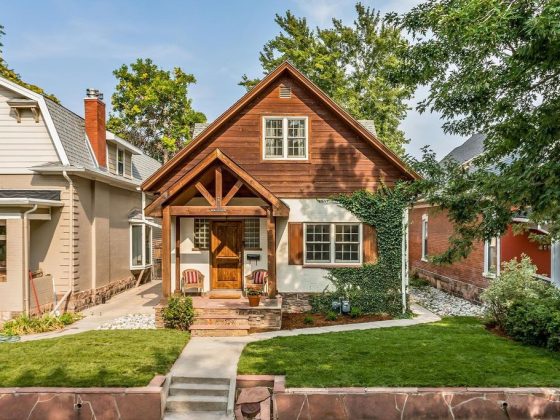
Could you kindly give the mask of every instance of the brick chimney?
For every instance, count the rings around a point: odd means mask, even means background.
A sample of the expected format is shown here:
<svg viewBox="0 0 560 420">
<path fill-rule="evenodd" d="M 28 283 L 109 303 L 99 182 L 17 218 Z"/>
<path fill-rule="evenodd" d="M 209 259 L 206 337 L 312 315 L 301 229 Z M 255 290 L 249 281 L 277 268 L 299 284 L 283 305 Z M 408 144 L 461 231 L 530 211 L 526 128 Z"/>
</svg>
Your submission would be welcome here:
<svg viewBox="0 0 560 420">
<path fill-rule="evenodd" d="M 100 90 L 90 88 L 86 90 L 86 96 L 84 100 L 85 112 L 85 130 L 98 163 L 100 167 L 106 167 L 106 121 L 105 104 L 103 101 L 103 94 L 98 91 Z"/>
</svg>

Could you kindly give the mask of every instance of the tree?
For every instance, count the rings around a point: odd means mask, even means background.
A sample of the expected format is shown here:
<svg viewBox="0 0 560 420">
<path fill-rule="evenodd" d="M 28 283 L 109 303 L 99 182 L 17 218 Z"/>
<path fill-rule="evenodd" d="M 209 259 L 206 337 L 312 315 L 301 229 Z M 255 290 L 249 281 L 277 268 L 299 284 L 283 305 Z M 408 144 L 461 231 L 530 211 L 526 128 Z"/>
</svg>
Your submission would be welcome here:
<svg viewBox="0 0 560 420">
<path fill-rule="evenodd" d="M 0 76 L 5 78 L 30 90 L 40 94 L 54 101 L 55 102 L 59 103 L 58 98 L 51 94 L 47 94 L 44 90 L 39 87 L 35 85 L 29 84 L 25 82 L 21 79 L 20 75 L 13 70 L 8 67 L 8 65 L 2 56 L 2 49 L 3 45 L 1 39 L 5 34 L 3 25 L 0 25 Z"/>
<path fill-rule="evenodd" d="M 427 110 L 440 112 L 445 120 L 443 127 L 446 133 L 465 135 L 481 132 L 486 134 L 485 153 L 474 161 L 475 170 L 467 170 L 455 165 L 444 165 L 442 173 L 428 153 L 418 164 L 427 177 L 423 183 L 425 199 L 448 211 L 456 229 L 450 250 L 441 257 L 449 262 L 467 254 L 473 242 L 502 234 L 516 211 L 530 212 L 531 221 L 547 224 L 551 239 L 559 239 L 560 232 L 560 59 L 560 2 L 529 0 L 512 1 L 490 0 L 429 0 L 401 16 L 391 15 L 388 20 L 409 32 L 413 39 L 413 46 L 403 52 L 402 78 L 412 85 L 429 85 L 429 96 L 417 106 L 422 113 Z"/>
<path fill-rule="evenodd" d="M 356 7 L 357 17 L 353 26 L 345 26 L 339 19 L 332 19 L 333 28 L 324 29 L 310 29 L 305 18 L 297 18 L 288 10 L 284 16 L 276 15 L 275 21 L 283 32 L 265 44 L 259 57 L 264 73 L 269 73 L 283 61 L 288 60 L 314 82 L 334 100 L 357 119 L 374 119 L 379 138 L 396 152 L 404 153 L 403 145 L 408 142 L 398 124 L 406 116 L 407 108 L 406 102 L 414 90 L 395 80 L 392 76 L 400 64 L 397 53 L 408 45 L 398 29 L 385 23 L 379 13 L 358 3 Z M 245 74 L 240 83 L 250 90 L 260 79 L 249 79 Z"/>
<path fill-rule="evenodd" d="M 191 101 L 188 97 L 188 86 L 196 82 L 194 75 L 185 73 L 181 68 L 175 67 L 171 72 L 159 68 L 149 59 L 139 59 L 129 66 L 124 65 L 113 72 L 118 81 L 115 92 L 112 96 L 112 104 L 113 108 L 108 123 L 108 129 L 125 138 L 151 156 L 165 163 L 171 156 L 191 139 L 191 134 L 194 123 L 207 121 L 205 115 L 192 109 Z"/>
</svg>

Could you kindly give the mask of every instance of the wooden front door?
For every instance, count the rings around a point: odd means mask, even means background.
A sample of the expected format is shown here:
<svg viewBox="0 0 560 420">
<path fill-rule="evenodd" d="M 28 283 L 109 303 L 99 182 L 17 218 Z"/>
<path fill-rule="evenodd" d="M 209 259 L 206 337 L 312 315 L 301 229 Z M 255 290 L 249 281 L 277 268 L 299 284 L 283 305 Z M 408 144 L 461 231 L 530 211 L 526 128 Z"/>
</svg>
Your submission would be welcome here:
<svg viewBox="0 0 560 420">
<path fill-rule="evenodd" d="M 232 221 L 225 222 L 217 221 L 212 223 L 211 250 L 211 281 L 212 289 L 241 289 L 242 281 L 242 222 L 238 221 L 230 222 Z"/>
</svg>

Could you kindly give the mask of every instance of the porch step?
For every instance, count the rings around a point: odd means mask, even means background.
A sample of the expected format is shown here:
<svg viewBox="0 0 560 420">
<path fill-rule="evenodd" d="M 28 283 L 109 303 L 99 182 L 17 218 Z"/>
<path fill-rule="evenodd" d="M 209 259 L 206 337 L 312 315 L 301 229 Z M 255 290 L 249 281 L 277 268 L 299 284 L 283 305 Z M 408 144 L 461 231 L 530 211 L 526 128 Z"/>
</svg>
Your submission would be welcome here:
<svg viewBox="0 0 560 420">
<path fill-rule="evenodd" d="M 194 411 L 220 411 L 226 413 L 228 400 L 227 396 L 190 395 L 172 395 L 167 397 L 166 407 L 166 411 L 171 412 L 179 412 L 184 413 Z"/>
<path fill-rule="evenodd" d="M 248 335 L 250 327 L 248 321 L 238 323 L 237 325 L 223 325 L 207 324 L 191 325 L 189 329 L 192 337 L 218 337 L 239 336 L 243 336 Z"/>
<path fill-rule="evenodd" d="M 175 383 L 170 386 L 169 391 L 169 395 L 173 396 L 180 395 L 195 395 L 218 396 L 223 396 L 227 397 L 229 392 L 229 384 L 215 384 L 193 383 Z"/>
<path fill-rule="evenodd" d="M 208 325 L 233 326 L 243 326 L 248 323 L 248 317 L 246 316 L 235 314 L 207 314 L 205 313 L 195 317 L 193 325 Z"/>
<path fill-rule="evenodd" d="M 171 384 L 199 384 L 222 385 L 230 385 L 230 378 L 210 377 L 193 377 L 173 376 L 171 380 Z"/>
</svg>

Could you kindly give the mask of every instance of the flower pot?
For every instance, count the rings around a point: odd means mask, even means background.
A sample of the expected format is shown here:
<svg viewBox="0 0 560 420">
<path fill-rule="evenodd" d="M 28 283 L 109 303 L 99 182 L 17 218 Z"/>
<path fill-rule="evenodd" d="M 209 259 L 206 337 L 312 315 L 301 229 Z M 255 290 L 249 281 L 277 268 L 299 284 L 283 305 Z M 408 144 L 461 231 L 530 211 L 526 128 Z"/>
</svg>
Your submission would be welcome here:
<svg viewBox="0 0 560 420">
<path fill-rule="evenodd" d="M 248 295 L 249 305 L 251 307 L 255 307 L 259 306 L 260 302 L 260 295 Z"/>
</svg>

